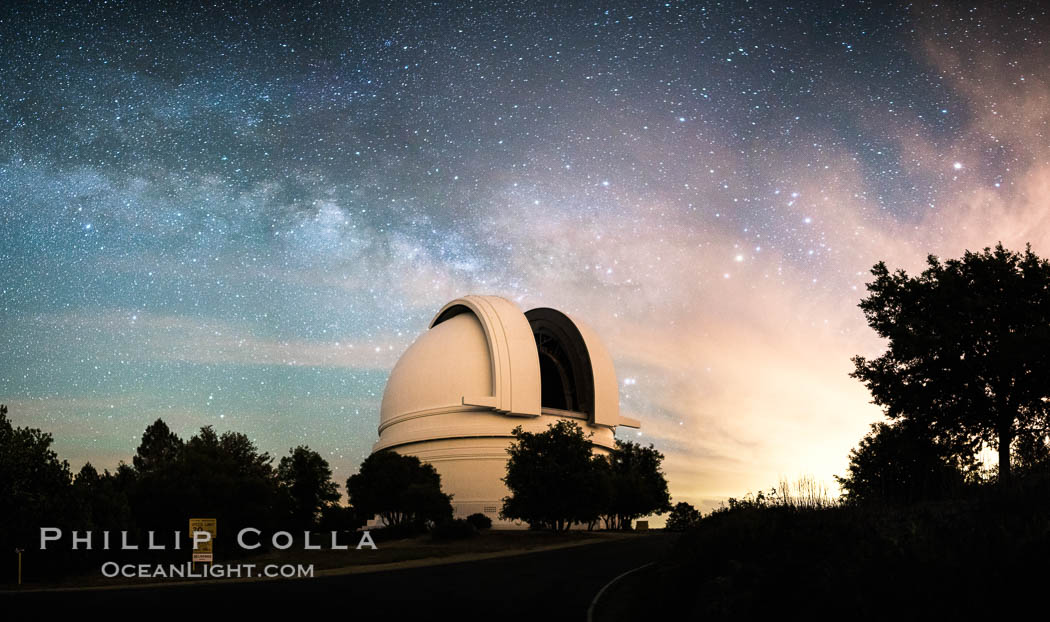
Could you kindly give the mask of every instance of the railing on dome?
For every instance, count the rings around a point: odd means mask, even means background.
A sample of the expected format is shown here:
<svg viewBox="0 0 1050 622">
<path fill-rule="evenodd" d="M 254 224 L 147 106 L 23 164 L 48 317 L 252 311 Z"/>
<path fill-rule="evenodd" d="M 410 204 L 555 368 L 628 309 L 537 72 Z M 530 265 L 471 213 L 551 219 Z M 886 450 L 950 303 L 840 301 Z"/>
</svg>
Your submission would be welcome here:
<svg viewBox="0 0 1050 622">
<path fill-rule="evenodd" d="M 576 419 L 589 422 L 590 418 L 587 414 L 581 412 L 559 409 L 543 406 L 542 409 L 542 414 L 562 418 Z"/>
</svg>

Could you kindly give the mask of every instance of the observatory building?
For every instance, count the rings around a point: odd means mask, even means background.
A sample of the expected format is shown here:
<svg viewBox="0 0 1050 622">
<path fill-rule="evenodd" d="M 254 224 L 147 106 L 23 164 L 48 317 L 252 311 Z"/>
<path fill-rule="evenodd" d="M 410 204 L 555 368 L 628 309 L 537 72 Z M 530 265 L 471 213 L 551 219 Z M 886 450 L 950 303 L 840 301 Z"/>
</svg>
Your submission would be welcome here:
<svg viewBox="0 0 1050 622">
<path fill-rule="evenodd" d="M 451 494 L 457 518 L 480 512 L 490 517 L 495 526 L 514 527 L 497 517 L 503 498 L 510 493 L 500 479 L 506 475 L 507 449 L 513 438 L 513 429 L 519 425 L 529 432 L 541 432 L 560 419 L 576 420 L 590 437 L 596 453 L 613 449 L 616 426 L 639 427 L 638 421 L 620 417 L 618 384 L 611 357 L 595 333 L 586 324 L 552 308 L 536 308 L 524 313 L 513 303 L 501 297 L 472 295 L 452 300 L 437 312 L 427 329 L 403 354 L 391 372 L 382 400 L 378 440 L 372 452 L 390 449 L 432 464 L 441 476 L 443 492 Z"/>
</svg>

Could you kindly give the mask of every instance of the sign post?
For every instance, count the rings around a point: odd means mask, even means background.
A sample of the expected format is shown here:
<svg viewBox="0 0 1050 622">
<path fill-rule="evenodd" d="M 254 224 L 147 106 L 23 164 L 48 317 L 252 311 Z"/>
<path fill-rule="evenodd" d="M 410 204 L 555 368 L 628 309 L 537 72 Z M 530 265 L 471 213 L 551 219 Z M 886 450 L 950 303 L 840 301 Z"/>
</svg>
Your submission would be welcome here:
<svg viewBox="0 0 1050 622">
<path fill-rule="evenodd" d="M 192 562 L 202 562 L 213 563 L 213 544 L 217 534 L 217 519 L 191 518 L 189 521 L 189 526 L 190 538 L 193 543 L 192 558 Z M 202 534 L 208 534 L 206 537 Z"/>
</svg>

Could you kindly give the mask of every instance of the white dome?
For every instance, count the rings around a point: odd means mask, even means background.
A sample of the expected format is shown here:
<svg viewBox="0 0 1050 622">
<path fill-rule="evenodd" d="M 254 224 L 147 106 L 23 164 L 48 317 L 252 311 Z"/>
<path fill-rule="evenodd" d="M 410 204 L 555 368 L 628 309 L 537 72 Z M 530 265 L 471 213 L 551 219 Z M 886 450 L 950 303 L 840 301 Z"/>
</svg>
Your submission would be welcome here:
<svg viewBox="0 0 1050 622">
<path fill-rule="evenodd" d="M 438 408 L 461 405 L 463 395 L 489 395 L 492 387 L 492 364 L 485 335 L 480 322 L 473 314 L 464 313 L 455 316 L 422 334 L 401 357 L 391 372 L 382 400 L 380 427 L 384 427 L 398 417 L 417 415 Z"/>
<path fill-rule="evenodd" d="M 618 386 L 612 359 L 592 329 L 557 310 L 542 307 L 525 313 L 508 300 L 499 297 L 471 295 L 450 302 L 436 314 L 428 329 L 405 351 L 391 372 L 382 399 L 378 440 L 372 451 L 392 449 L 433 464 L 441 475 L 444 492 L 453 494 L 453 504 L 459 517 L 480 511 L 494 518 L 507 491 L 501 479 L 506 474 L 506 450 L 518 425 L 530 432 L 542 432 L 559 419 L 575 419 L 589 436 L 595 451 L 605 452 L 615 447 L 614 430 L 618 425 L 638 427 L 639 423 L 619 416 Z"/>
</svg>

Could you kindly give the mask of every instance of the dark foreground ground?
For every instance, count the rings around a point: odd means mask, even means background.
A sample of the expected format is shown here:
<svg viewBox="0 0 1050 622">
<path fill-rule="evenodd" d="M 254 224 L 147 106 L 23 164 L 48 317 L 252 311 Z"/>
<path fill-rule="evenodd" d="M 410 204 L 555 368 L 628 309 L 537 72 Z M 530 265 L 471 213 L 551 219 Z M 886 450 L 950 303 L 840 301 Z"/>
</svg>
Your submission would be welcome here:
<svg viewBox="0 0 1050 622">
<path fill-rule="evenodd" d="M 591 601 L 606 583 L 626 571 L 664 557 L 676 539 L 674 534 L 652 533 L 619 540 L 493 559 L 351 575 L 253 582 L 214 582 L 176 586 L 31 592 L 0 595 L 0 610 L 6 620 L 13 614 L 29 612 L 45 616 L 69 609 L 83 612 L 136 611 L 145 616 L 186 611 L 205 618 L 268 614 L 266 619 L 282 619 L 281 611 L 289 607 L 294 615 L 318 616 L 332 613 L 352 619 L 417 620 L 443 619 L 464 620 L 585 620 Z"/>
<path fill-rule="evenodd" d="M 596 617 L 606 622 L 625 620 L 767 620 L 805 618 L 849 620 L 1021 620 L 1046 618 L 1050 583 L 1050 473 L 1034 472 L 1005 485 L 979 483 L 910 503 L 875 502 L 825 506 L 747 501 L 706 516 L 675 543 L 668 558 L 622 580 L 611 598 L 600 601 L 610 614 Z"/>
</svg>

